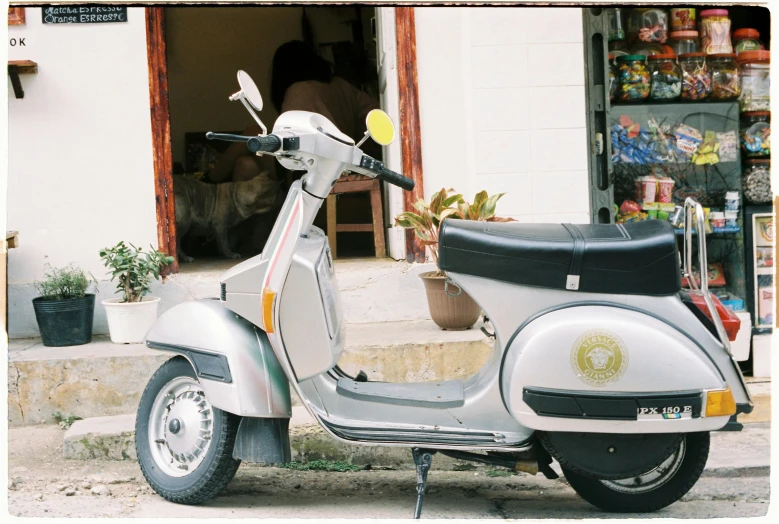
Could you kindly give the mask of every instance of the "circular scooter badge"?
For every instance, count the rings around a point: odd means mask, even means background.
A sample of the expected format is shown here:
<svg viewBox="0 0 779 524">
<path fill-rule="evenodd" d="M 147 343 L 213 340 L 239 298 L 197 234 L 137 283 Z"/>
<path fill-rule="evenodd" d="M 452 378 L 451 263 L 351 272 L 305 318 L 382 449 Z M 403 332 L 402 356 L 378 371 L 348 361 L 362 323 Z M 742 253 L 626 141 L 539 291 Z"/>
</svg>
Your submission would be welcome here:
<svg viewBox="0 0 779 524">
<path fill-rule="evenodd" d="M 580 380 L 593 386 L 600 387 L 619 380 L 626 370 L 629 362 L 629 355 L 626 347 L 621 338 L 614 333 L 606 330 L 591 330 L 582 334 L 575 342 L 571 351 L 570 361 L 574 372 Z"/>
</svg>

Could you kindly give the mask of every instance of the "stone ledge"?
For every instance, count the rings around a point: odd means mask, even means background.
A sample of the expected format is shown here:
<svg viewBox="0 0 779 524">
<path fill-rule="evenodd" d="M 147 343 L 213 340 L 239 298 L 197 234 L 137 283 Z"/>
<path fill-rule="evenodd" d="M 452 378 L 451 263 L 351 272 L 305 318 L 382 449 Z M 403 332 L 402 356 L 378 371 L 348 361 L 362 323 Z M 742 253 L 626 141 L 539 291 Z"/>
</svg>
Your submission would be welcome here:
<svg viewBox="0 0 779 524">
<path fill-rule="evenodd" d="M 92 344 L 50 349 L 34 339 L 12 340 L 9 347 L 8 384 L 9 426 L 51 423 L 54 412 L 85 418 L 134 413 L 144 388 L 150 377 L 171 355 L 167 353 L 147 348 L 143 344 L 113 345 L 106 336 L 94 336 Z M 346 372 L 354 374 L 363 369 L 371 379 L 395 382 L 464 379 L 476 373 L 486 361 L 492 345 L 479 329 L 480 325 L 465 331 L 442 331 L 431 321 L 409 321 L 369 324 L 346 324 L 347 344 L 339 364 Z"/>
</svg>

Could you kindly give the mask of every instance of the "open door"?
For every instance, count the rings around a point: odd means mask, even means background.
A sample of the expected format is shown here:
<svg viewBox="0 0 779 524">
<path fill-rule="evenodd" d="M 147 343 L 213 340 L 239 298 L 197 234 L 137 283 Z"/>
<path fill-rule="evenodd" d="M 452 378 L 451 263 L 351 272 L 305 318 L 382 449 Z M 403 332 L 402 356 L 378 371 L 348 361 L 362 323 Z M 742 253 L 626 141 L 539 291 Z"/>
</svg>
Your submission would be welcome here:
<svg viewBox="0 0 779 524">
<path fill-rule="evenodd" d="M 383 110 L 389 114 L 398 129 L 400 121 L 399 110 L 395 14 L 395 7 L 377 7 L 376 12 L 376 41 L 380 102 Z M 384 204 L 385 214 L 386 236 L 389 256 L 397 260 L 406 260 L 406 235 L 404 229 L 394 226 L 394 217 L 404 211 L 403 190 L 393 185 L 385 183 L 384 192 L 385 200 Z M 402 172 L 402 161 L 401 140 L 397 139 L 390 145 L 383 148 L 384 162 L 390 170 Z"/>
</svg>

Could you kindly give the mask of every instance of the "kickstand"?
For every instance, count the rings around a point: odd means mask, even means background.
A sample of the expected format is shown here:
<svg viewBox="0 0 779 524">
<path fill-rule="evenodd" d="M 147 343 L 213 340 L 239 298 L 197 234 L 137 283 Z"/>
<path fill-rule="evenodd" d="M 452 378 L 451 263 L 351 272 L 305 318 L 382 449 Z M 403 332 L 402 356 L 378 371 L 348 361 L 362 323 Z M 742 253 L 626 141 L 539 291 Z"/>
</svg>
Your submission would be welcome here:
<svg viewBox="0 0 779 524">
<path fill-rule="evenodd" d="M 412 453 L 413 459 L 416 465 L 417 479 L 417 500 L 414 519 L 420 519 L 422 506 L 425 492 L 428 472 L 431 466 L 432 460 L 432 452 L 418 448 L 412 448 Z"/>
</svg>

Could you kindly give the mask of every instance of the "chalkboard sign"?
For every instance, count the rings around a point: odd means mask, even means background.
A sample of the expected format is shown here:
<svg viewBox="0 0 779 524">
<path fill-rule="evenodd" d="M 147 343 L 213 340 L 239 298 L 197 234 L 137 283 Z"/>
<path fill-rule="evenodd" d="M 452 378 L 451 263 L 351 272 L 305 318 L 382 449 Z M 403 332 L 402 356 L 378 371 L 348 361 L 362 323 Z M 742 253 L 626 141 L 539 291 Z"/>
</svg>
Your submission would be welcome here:
<svg viewBox="0 0 779 524">
<path fill-rule="evenodd" d="M 127 22 L 127 7 L 102 7 L 80 6 L 51 6 L 42 9 L 42 20 L 44 24 L 91 23 L 108 23 Z"/>
</svg>

